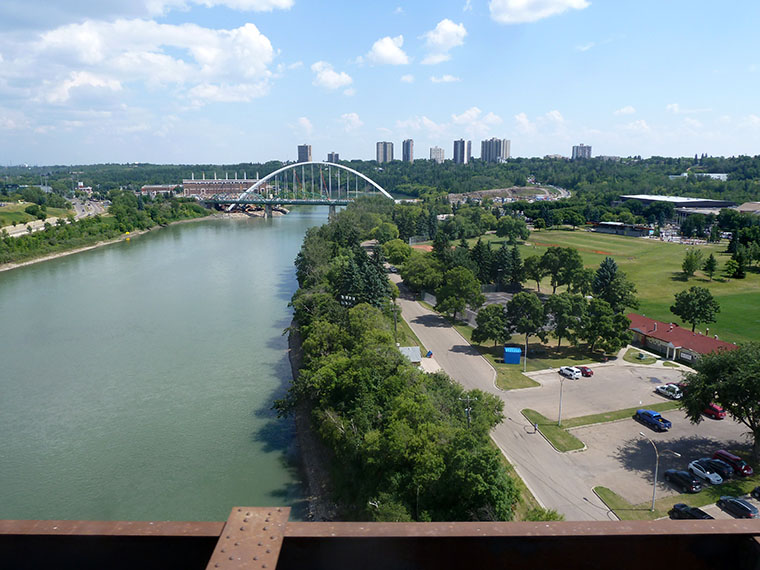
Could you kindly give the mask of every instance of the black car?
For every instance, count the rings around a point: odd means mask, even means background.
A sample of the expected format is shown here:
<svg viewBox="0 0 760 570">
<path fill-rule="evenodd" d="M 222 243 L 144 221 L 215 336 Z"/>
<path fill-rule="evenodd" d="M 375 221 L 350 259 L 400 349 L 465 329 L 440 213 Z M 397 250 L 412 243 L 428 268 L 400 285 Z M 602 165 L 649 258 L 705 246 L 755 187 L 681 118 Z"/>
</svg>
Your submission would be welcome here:
<svg viewBox="0 0 760 570">
<path fill-rule="evenodd" d="M 698 508 L 689 506 L 682 503 L 676 503 L 669 512 L 669 514 L 671 519 L 713 519 L 713 517 Z"/>
<path fill-rule="evenodd" d="M 724 461 L 717 459 L 705 459 L 705 463 L 715 472 L 719 474 L 723 479 L 725 481 L 730 478 L 734 475 L 734 469 L 729 464 Z"/>
<path fill-rule="evenodd" d="M 673 469 L 665 470 L 664 479 L 682 492 L 687 493 L 696 493 L 702 490 L 702 485 L 700 481 L 690 473 L 686 471 L 681 471 Z"/>
<path fill-rule="evenodd" d="M 751 496 L 756 499 L 759 500 L 760 500 L 760 486 L 756 486 L 751 492 Z"/>
<path fill-rule="evenodd" d="M 733 496 L 722 496 L 717 502 L 718 507 L 738 518 L 759 518 L 758 509 L 747 501 Z"/>
</svg>

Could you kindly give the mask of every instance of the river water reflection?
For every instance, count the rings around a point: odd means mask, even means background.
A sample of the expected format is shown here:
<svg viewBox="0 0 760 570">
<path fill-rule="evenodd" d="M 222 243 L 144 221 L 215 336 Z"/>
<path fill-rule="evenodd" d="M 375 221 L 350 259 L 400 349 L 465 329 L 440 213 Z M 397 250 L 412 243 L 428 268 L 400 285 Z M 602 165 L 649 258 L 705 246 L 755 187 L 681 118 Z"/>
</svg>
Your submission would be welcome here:
<svg viewBox="0 0 760 570">
<path fill-rule="evenodd" d="M 282 395 L 290 378 L 284 335 L 291 313 L 287 304 L 296 287 L 293 262 L 308 227 L 326 222 L 327 209 L 297 209 L 289 215 L 271 220 L 212 220 L 172 226 L 125 242 L 0 274 L 0 519 L 191 520 L 225 520 L 232 506 L 293 505 L 296 519 L 303 510 L 303 489 L 293 460 L 293 422 L 276 419 L 270 408 L 273 399 Z"/>
</svg>

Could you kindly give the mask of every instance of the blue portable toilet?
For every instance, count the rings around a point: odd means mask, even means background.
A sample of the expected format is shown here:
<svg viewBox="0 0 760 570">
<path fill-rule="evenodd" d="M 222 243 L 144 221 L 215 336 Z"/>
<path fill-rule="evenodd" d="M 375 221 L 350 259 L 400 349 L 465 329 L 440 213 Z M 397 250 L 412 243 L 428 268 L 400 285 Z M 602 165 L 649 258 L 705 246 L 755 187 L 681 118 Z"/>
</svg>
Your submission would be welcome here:
<svg viewBox="0 0 760 570">
<path fill-rule="evenodd" d="M 504 364 L 520 364 L 521 356 L 521 349 L 517 347 L 504 347 Z"/>
</svg>

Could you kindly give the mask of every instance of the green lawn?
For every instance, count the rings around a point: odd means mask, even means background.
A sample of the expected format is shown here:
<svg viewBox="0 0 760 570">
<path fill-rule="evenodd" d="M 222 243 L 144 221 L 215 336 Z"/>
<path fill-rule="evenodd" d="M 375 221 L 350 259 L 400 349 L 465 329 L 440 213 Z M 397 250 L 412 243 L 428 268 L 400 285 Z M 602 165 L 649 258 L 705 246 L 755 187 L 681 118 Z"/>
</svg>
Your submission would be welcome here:
<svg viewBox="0 0 760 570">
<path fill-rule="evenodd" d="M 632 363 L 645 365 L 649 365 L 653 364 L 657 362 L 657 358 L 650 356 L 646 353 L 643 353 L 637 349 L 629 348 L 626 352 L 623 358 L 626 361 Z M 644 356 L 640 359 L 639 355 Z"/>
<path fill-rule="evenodd" d="M 717 486 L 706 485 L 701 492 L 693 494 L 678 494 L 657 499 L 655 503 L 655 512 L 651 511 L 651 500 L 637 505 L 633 505 L 612 490 L 605 487 L 595 487 L 594 491 L 621 520 L 652 520 L 668 516 L 668 512 L 675 503 L 684 503 L 691 506 L 701 507 L 715 503 L 721 496 L 726 495 L 740 496 L 748 493 L 760 483 L 760 475 L 755 475 L 751 477 L 735 479 Z"/>
<path fill-rule="evenodd" d="M 0 227 L 11 226 L 15 223 L 23 225 L 30 221 L 36 220 L 37 218 L 28 214 L 23 210 L 31 204 L 25 202 L 23 203 L 14 203 L 0 207 Z M 73 214 L 73 211 L 59 208 L 47 208 L 47 213 L 48 217 L 65 217 L 69 214 Z"/>
<path fill-rule="evenodd" d="M 532 233 L 527 242 L 518 246 L 523 257 L 531 255 L 542 255 L 550 246 L 575 247 L 582 256 L 585 266 L 596 268 L 606 256 L 613 257 L 621 268 L 636 285 L 641 305 L 637 312 L 665 322 L 676 322 L 688 327 L 669 310 L 676 293 L 695 285 L 707 287 L 720 303 L 721 309 L 716 322 L 708 325 L 711 335 L 717 334 L 721 339 L 735 342 L 757 340 L 760 336 L 760 273 L 753 268 L 744 280 L 727 279 L 722 276 L 723 267 L 730 256 L 725 253 L 727 242 L 697 246 L 706 256 L 713 252 L 718 261 L 718 271 L 711 282 L 700 270 L 688 282 L 682 278 L 681 266 L 685 250 L 690 246 L 647 239 L 619 236 L 586 231 L 543 230 Z M 493 234 L 482 237 L 498 248 L 504 240 Z M 552 289 L 547 277 L 541 284 L 541 291 L 550 293 Z M 527 282 L 526 288 L 535 288 L 535 282 Z M 704 332 L 705 324 L 697 328 Z"/>
<path fill-rule="evenodd" d="M 533 424 L 538 424 L 539 431 L 547 438 L 558 451 L 564 452 L 582 449 L 585 444 L 575 436 L 567 431 L 568 429 L 582 426 L 615 421 L 631 417 L 639 407 L 633 407 L 619 410 L 563 419 L 561 427 L 557 426 L 557 421 L 547 418 L 535 410 L 527 409 L 522 410 L 523 415 Z M 648 406 L 648 409 L 662 412 L 678 408 L 680 403 L 673 401 L 657 403 Z"/>
</svg>

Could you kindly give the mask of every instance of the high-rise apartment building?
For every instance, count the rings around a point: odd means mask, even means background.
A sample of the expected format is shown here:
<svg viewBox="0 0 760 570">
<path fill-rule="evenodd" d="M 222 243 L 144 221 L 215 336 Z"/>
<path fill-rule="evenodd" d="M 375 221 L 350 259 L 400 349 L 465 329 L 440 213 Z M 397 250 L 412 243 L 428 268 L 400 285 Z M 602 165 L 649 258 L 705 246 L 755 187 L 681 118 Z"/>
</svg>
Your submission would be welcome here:
<svg viewBox="0 0 760 570">
<path fill-rule="evenodd" d="M 339 162 L 339 153 L 334 152 L 330 152 L 327 156 L 327 162 L 335 163 Z"/>
<path fill-rule="evenodd" d="M 298 145 L 298 162 L 308 162 L 312 161 L 312 152 L 311 145 L 304 144 L 302 145 Z"/>
<path fill-rule="evenodd" d="M 444 161 L 444 150 L 441 148 L 436 146 L 430 148 L 430 160 L 434 160 L 438 165 Z"/>
<path fill-rule="evenodd" d="M 587 146 L 582 143 L 579 145 L 572 147 L 572 152 L 571 159 L 591 159 L 592 146 Z"/>
<path fill-rule="evenodd" d="M 391 142 L 381 141 L 383 142 L 377 142 L 376 147 L 376 159 L 378 163 L 381 163 L 393 161 L 393 143 Z"/>
<path fill-rule="evenodd" d="M 459 164 L 466 164 L 470 161 L 471 157 L 471 141 L 466 141 L 462 139 L 454 141 L 453 155 L 453 159 L 454 163 Z"/>
<path fill-rule="evenodd" d="M 510 156 L 511 141 L 507 139 L 502 139 L 492 138 L 481 142 L 481 160 L 488 162 L 502 162 L 507 160 Z"/>
<path fill-rule="evenodd" d="M 414 141 L 411 139 L 405 139 L 402 144 L 402 160 L 405 162 L 413 162 L 414 158 L 413 155 L 413 151 Z"/>
</svg>

